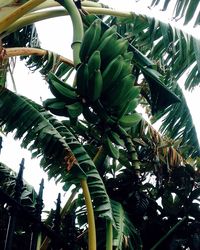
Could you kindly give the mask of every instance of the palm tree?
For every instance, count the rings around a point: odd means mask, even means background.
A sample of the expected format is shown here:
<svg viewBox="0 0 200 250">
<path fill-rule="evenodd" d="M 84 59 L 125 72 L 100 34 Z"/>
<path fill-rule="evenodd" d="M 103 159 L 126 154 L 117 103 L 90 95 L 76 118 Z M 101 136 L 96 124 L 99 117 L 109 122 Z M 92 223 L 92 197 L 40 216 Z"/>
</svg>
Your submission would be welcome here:
<svg viewBox="0 0 200 250">
<path fill-rule="evenodd" d="M 30 149 L 34 157 L 41 156 L 41 165 L 48 175 L 63 183 L 66 191 L 73 184 L 81 186 L 85 197 L 86 207 L 83 202 L 82 196 L 78 196 L 76 211 L 79 228 L 84 228 L 82 235 L 84 240 L 88 227 L 89 249 L 96 249 L 96 235 L 98 245 L 108 249 L 142 249 L 155 249 L 161 246 L 166 238 L 170 239 L 166 249 L 172 248 L 174 244 L 178 244 L 182 233 L 190 225 L 188 233 L 182 236 L 185 246 L 194 247 L 199 244 L 199 236 L 194 239 L 197 233 L 194 220 L 199 221 L 198 205 L 195 201 L 199 195 L 199 174 L 198 169 L 199 146 L 195 128 L 182 91 L 177 83 L 185 71 L 191 70 L 185 83 L 186 88 L 191 89 L 198 85 L 198 59 L 199 51 L 197 39 L 172 25 L 144 15 L 118 12 L 98 3 L 82 1 L 79 12 L 72 1 L 56 1 L 66 8 L 72 19 L 74 31 L 73 44 L 73 62 L 41 48 L 32 48 L 33 37 L 36 42 L 34 46 L 39 47 L 35 26 L 26 26 L 36 21 L 67 14 L 65 9 L 53 9 L 58 4 L 51 1 L 31 0 L 23 4 L 19 1 L 18 5 L 10 3 L 10 9 L 6 8 L 7 2 L 2 4 L 2 17 L 0 21 L 1 38 L 5 47 L 1 49 L 1 76 L 0 123 L 4 132 L 8 133 L 15 130 L 15 139 L 22 138 L 22 147 Z M 55 98 L 47 99 L 42 106 L 5 88 L 5 79 L 8 62 L 7 58 L 15 55 L 26 56 L 26 62 L 28 66 L 44 75 Z M 178 16 L 180 9 L 186 25 L 192 18 L 199 1 L 176 1 L 174 16 Z M 162 118 L 161 135 L 135 111 L 138 103 L 146 109 L 152 122 Z M 111 84 L 111 88 L 101 85 L 106 81 L 107 63 L 113 60 L 119 69 L 112 72 L 106 84 Z M 74 70 L 76 75 L 73 87 L 65 82 Z M 103 46 L 111 29 L 112 43 Z M 93 38 L 88 44 L 87 38 L 89 32 L 95 32 Z M 87 74 L 91 67 L 95 71 L 87 80 Z M 167 10 L 171 1 L 166 1 L 162 10 Z M 113 44 L 120 47 L 121 55 L 115 51 Z M 152 1 L 152 7 L 158 6 L 160 1 Z M 114 81 L 115 71 L 119 72 L 117 80 Z M 153 226 L 156 232 L 148 237 Z M 113 87 L 119 81 L 123 86 Z M 162 205 L 157 204 L 156 199 L 161 199 Z M 83 23 L 86 31 L 83 37 Z M 200 21 L 197 17 L 195 25 Z M 98 48 L 96 43 L 101 41 Z M 61 120 L 56 116 L 63 116 Z"/>
</svg>

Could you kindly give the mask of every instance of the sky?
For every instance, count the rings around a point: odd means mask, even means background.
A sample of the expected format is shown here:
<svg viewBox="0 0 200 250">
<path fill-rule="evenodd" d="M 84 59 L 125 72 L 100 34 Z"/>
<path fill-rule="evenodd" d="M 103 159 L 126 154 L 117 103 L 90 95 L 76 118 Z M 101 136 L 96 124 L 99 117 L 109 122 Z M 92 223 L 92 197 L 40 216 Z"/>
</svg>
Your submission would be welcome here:
<svg viewBox="0 0 200 250">
<path fill-rule="evenodd" d="M 22 158 L 25 158 L 25 162 L 24 179 L 30 184 L 34 186 L 36 191 L 38 191 L 41 178 L 45 179 L 44 197 L 45 206 L 44 210 L 47 209 L 54 208 L 58 193 L 62 190 L 61 185 L 56 186 L 53 180 L 49 182 L 46 174 L 39 168 L 39 160 L 35 159 L 31 159 L 30 151 L 20 148 L 20 141 L 14 141 L 12 136 L 10 133 L 3 143 L 2 153 L 0 155 L 0 161 L 17 171 Z M 72 36 L 72 27 L 70 17 L 62 17 L 40 22 L 36 24 L 41 43 L 41 47 L 50 50 L 67 57 L 67 58 L 72 59 L 72 52 L 71 48 Z M 25 67 L 23 63 L 17 63 L 14 76 L 18 93 L 26 96 L 37 102 L 41 103 L 41 101 L 52 96 L 41 76 L 38 72 L 32 73 Z M 197 88 L 194 92 L 190 93 L 187 92 L 187 101 L 191 111 L 196 128 L 198 132 L 198 136 L 200 141 L 200 122 L 198 110 L 200 92 L 200 88 Z M 141 8 L 145 12 L 149 10 L 142 8 L 142 0 L 140 5 L 135 6 L 133 0 L 125 0 L 121 1 L 109 0 L 100 1 L 105 4 L 108 4 L 123 11 L 130 10 L 141 12 Z M 69 196 L 62 192 L 62 200 L 64 204 Z M 11 80 L 8 76 L 8 86 L 11 90 L 13 88 Z"/>
</svg>

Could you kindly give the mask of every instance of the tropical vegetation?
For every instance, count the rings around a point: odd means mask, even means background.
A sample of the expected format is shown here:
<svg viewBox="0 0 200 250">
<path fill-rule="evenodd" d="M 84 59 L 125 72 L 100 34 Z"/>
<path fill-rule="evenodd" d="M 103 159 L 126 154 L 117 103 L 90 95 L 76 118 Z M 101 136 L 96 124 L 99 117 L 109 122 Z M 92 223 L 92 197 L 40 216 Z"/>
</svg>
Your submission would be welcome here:
<svg viewBox="0 0 200 250">
<path fill-rule="evenodd" d="M 182 89 L 178 83 L 183 75 L 185 79 L 184 88 L 190 91 L 199 85 L 199 60 L 200 44 L 197 38 L 174 25 L 143 14 L 116 11 L 96 1 L 48 0 L 15 0 L 0 2 L 0 37 L 1 41 L 0 54 L 0 126 L 4 134 L 14 132 L 14 139 L 21 139 L 21 146 L 31 151 L 33 157 L 41 158 L 40 164 L 49 177 L 62 184 L 66 193 L 73 184 L 77 187 L 72 190 L 73 201 L 65 212 L 73 217 L 73 222 L 68 226 L 73 228 L 73 249 L 138 249 L 200 249 L 200 234 L 199 230 L 200 218 L 200 175 L 199 164 L 200 150 L 196 130 Z M 14 56 L 20 56 L 30 70 L 39 71 L 46 81 L 53 96 L 42 103 L 38 103 L 6 88 L 6 76 Z M 67 14 L 71 16 L 73 28 L 73 61 L 41 47 L 34 23 L 38 21 Z M 188 1 L 152 0 L 147 2 L 152 10 L 157 8 L 169 15 L 168 9 L 173 9 L 172 15 L 173 19 L 179 19 L 186 25 L 193 22 L 194 26 L 198 27 L 200 18 L 196 11 L 200 1 Z M 162 122 L 158 131 L 152 125 L 156 122 Z M 143 112 L 139 113 L 139 107 Z"/>
</svg>

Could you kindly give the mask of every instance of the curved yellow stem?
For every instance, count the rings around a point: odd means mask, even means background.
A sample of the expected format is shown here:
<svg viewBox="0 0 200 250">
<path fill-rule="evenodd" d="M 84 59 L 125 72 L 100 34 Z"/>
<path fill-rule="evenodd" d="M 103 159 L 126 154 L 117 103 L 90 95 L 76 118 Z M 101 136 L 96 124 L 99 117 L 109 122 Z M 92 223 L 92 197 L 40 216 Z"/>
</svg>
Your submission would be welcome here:
<svg viewBox="0 0 200 250">
<path fill-rule="evenodd" d="M 81 186 L 83 190 L 83 194 L 84 196 L 87 209 L 87 213 L 88 227 L 88 235 L 89 239 L 88 240 L 88 249 L 91 250 L 96 250 L 96 230 L 95 226 L 94 213 L 91 199 L 89 190 L 88 188 L 87 181 L 86 179 L 82 179 L 81 182 Z"/>
</svg>

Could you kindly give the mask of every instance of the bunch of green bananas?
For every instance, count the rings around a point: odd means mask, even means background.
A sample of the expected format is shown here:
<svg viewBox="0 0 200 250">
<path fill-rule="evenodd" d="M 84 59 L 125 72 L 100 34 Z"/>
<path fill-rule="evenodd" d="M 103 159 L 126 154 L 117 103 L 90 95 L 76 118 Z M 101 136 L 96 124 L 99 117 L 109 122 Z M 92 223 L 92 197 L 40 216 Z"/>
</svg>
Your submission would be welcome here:
<svg viewBox="0 0 200 250">
<path fill-rule="evenodd" d="M 51 91 L 56 98 L 48 99 L 43 105 L 53 113 L 59 115 L 67 116 L 71 119 L 76 119 L 81 113 L 89 123 L 96 124 L 103 123 L 105 128 L 112 128 L 105 131 L 103 138 L 103 142 L 107 149 L 109 155 L 115 158 L 119 158 L 118 146 L 124 146 L 123 141 L 117 133 L 112 130 L 113 124 L 121 125 L 125 129 L 132 126 L 141 120 L 141 116 L 134 111 L 138 103 L 139 88 L 135 86 L 135 78 L 132 73 L 133 65 L 131 64 L 133 57 L 132 52 L 128 52 L 128 40 L 119 37 L 116 31 L 116 26 L 111 26 L 105 31 L 101 19 L 95 19 L 86 31 L 81 45 L 80 54 L 81 63 L 77 67 L 74 81 L 76 87 L 71 86 L 61 80 L 53 73 L 49 73 L 48 78 L 49 87 Z"/>
<path fill-rule="evenodd" d="M 96 18 L 86 31 L 83 40 L 80 51 L 81 64 L 78 66 L 76 74 L 76 90 L 77 94 L 85 105 L 85 109 L 87 116 L 84 115 L 85 119 L 90 122 L 94 121 L 94 123 L 98 121 L 98 117 L 102 121 L 107 124 L 111 124 L 116 123 L 125 128 L 130 127 L 141 120 L 141 116 L 134 111 L 138 104 L 138 96 L 141 90 L 135 86 L 135 78 L 132 73 L 133 67 L 131 63 L 133 58 L 133 53 L 128 51 L 128 40 L 119 37 L 116 31 L 116 26 L 111 26 L 105 31 L 101 20 Z M 123 142 L 117 133 L 113 132 L 112 129 L 104 137 L 104 144 L 112 157 L 117 158 L 119 157 L 118 149 L 115 145 L 123 146 Z M 88 120 L 88 111 L 90 114 Z M 97 108 L 101 105 L 101 109 Z"/>
<path fill-rule="evenodd" d="M 132 52 L 128 52 L 128 41 L 123 38 L 118 38 L 116 30 L 116 26 L 112 26 L 104 32 L 102 30 L 102 22 L 100 19 L 96 19 L 89 27 L 86 31 L 83 40 L 80 51 L 80 58 L 82 63 L 79 66 L 76 73 L 76 84 L 77 88 L 76 91 L 83 101 L 88 103 L 92 106 L 98 99 L 110 116 L 112 115 L 119 119 L 126 114 L 135 109 L 137 105 L 137 97 L 140 91 L 138 87 L 134 86 L 135 78 L 132 72 L 133 65 L 131 63 L 133 56 Z"/>
</svg>

